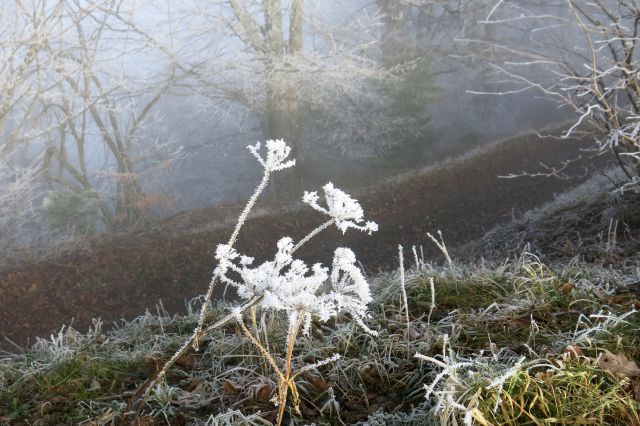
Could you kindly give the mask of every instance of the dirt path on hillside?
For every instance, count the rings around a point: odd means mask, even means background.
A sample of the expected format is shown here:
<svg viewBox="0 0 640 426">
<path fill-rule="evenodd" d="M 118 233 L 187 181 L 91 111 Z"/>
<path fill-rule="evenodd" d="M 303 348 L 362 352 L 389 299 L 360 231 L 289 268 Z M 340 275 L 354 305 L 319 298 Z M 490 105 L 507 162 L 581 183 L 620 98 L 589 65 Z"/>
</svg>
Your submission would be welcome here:
<svg viewBox="0 0 640 426">
<path fill-rule="evenodd" d="M 0 349 L 17 351 L 6 338 L 21 346 L 34 342 L 36 336 L 48 336 L 67 323 L 84 333 L 94 317 L 101 317 L 107 326 L 120 319 L 133 319 L 147 309 L 154 311 L 159 300 L 169 313 L 184 312 L 186 300 L 205 292 L 213 264 L 213 250 L 217 244 L 227 240 L 232 226 L 212 226 L 239 211 L 239 205 L 198 211 L 175 218 L 152 232 L 97 239 L 83 245 L 82 250 L 68 252 L 49 260 L 29 263 L 0 272 Z M 332 228 L 299 252 L 304 259 L 327 261 L 336 246 L 352 247 L 366 268 L 373 272 L 397 267 L 397 246 L 423 245 L 426 257 L 434 258 L 439 255 L 424 233 L 442 230 L 447 244 L 452 248 L 479 237 L 490 228 L 547 201 L 581 181 L 540 178 L 500 179 L 496 176 L 524 170 L 539 170 L 539 163 L 557 164 L 559 160 L 576 157 L 580 142 L 541 141 L 525 137 L 497 145 L 483 152 L 415 176 L 384 184 L 359 196 L 367 218 L 380 224 L 380 231 L 370 237 L 358 232 L 350 232 L 345 236 Z M 314 211 L 304 209 L 297 213 L 287 212 L 253 218 L 246 223 L 237 244 L 239 250 L 260 259 L 272 256 L 276 241 L 286 234 L 298 240 L 324 219 Z M 586 163 L 575 163 L 567 172 L 576 174 Z"/>
</svg>

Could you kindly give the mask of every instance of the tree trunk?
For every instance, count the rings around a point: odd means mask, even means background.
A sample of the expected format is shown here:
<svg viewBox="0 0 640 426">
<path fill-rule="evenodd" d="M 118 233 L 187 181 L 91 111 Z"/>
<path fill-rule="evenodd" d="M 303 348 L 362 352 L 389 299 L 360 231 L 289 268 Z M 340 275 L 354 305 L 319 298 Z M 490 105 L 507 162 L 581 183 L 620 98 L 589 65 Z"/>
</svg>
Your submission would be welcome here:
<svg viewBox="0 0 640 426">
<path fill-rule="evenodd" d="M 301 132 L 299 124 L 299 115 L 297 93 L 297 87 L 287 81 L 285 73 L 279 72 L 274 72 L 269 77 L 267 84 L 266 131 L 267 134 L 270 139 L 283 139 L 293 148 L 295 156 L 300 156 L 301 152 L 300 146 Z"/>
<path fill-rule="evenodd" d="M 118 171 L 116 193 L 116 212 L 115 216 L 117 229 L 134 229 L 149 224 L 149 218 L 142 204 L 144 200 L 144 194 L 140 185 L 135 171 L 127 154 L 123 154 L 123 158 L 118 159 L 119 164 Z"/>
<path fill-rule="evenodd" d="M 285 72 L 276 72 L 268 75 L 267 86 L 266 113 L 264 128 L 267 139 L 283 139 L 292 149 L 291 157 L 296 159 L 296 166 L 278 174 L 274 183 L 277 192 L 281 194 L 297 191 L 304 185 L 303 173 L 306 166 L 304 151 L 302 144 L 302 129 L 300 123 L 300 116 L 296 85 L 287 81 L 287 76 Z"/>
<path fill-rule="evenodd" d="M 291 3 L 288 41 L 285 37 L 282 22 L 282 6 L 280 0 L 265 0 L 265 13 L 266 31 L 265 40 L 268 52 L 268 58 L 265 65 L 266 73 L 266 100 L 265 121 L 263 126 L 266 136 L 271 139 L 283 139 L 292 149 L 292 157 L 296 159 L 298 165 L 289 172 L 285 172 L 276 182 L 279 191 L 288 192 L 299 189 L 303 184 L 303 174 L 305 166 L 304 151 L 302 144 L 302 129 L 298 98 L 298 88 L 295 82 L 291 81 L 292 70 L 288 60 L 295 61 L 296 57 L 303 53 L 303 27 L 302 23 L 304 0 L 295 0 Z"/>
</svg>

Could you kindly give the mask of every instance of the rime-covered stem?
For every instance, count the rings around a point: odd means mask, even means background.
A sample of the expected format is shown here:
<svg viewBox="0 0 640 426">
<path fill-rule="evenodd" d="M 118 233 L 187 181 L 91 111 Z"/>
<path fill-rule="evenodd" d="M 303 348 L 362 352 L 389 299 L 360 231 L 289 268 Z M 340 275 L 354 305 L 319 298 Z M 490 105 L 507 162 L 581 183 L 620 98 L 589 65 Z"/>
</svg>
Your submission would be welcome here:
<svg viewBox="0 0 640 426">
<path fill-rule="evenodd" d="M 199 351 L 199 339 L 202 334 L 202 330 L 204 323 L 206 313 L 206 309 L 212 296 L 214 287 L 217 280 L 217 276 L 218 275 L 214 274 L 211 279 L 208 288 L 204 301 L 199 313 L 198 324 L 194 332 L 192 341 L 194 350 Z"/>
<path fill-rule="evenodd" d="M 296 251 L 315 236 L 321 232 L 326 229 L 334 223 L 335 223 L 335 219 L 331 219 L 316 228 L 308 234 L 295 245 L 290 253 L 294 253 Z"/>
<path fill-rule="evenodd" d="M 256 308 L 255 306 L 251 306 L 250 309 L 252 324 L 255 334 L 256 332 L 256 337 L 259 338 L 259 331 L 257 323 L 256 312 Z"/>
<path fill-rule="evenodd" d="M 437 230 L 438 234 L 440 238 L 439 242 L 431 233 L 427 232 L 427 236 L 431 239 L 444 255 L 451 271 L 454 271 L 455 267 L 453 262 L 449 254 L 442 235 L 441 230 Z"/>
<path fill-rule="evenodd" d="M 220 320 L 204 329 L 203 332 L 205 334 L 210 332 L 220 327 L 236 317 L 236 313 L 232 312 L 224 317 Z M 238 308 L 237 309 L 238 311 L 243 312 L 249 307 L 253 306 L 261 300 L 261 296 L 254 296 L 254 297 Z"/>
<path fill-rule="evenodd" d="M 254 206 L 257 200 L 260 195 L 264 190 L 267 184 L 270 177 L 270 170 L 265 168 L 264 174 L 262 179 L 260 183 L 253 194 L 239 217 L 235 228 L 231 236 L 227 245 L 231 247 L 233 246 L 236 240 L 241 228 L 246 220 L 250 212 Z"/>
<path fill-rule="evenodd" d="M 403 301 L 405 312 L 407 327 L 407 331 L 409 331 L 410 325 L 409 309 L 405 284 L 404 256 L 403 255 L 403 247 L 399 244 L 399 252 L 400 274 L 400 279 L 401 289 Z"/>
<path fill-rule="evenodd" d="M 227 244 L 230 248 L 235 243 L 238 235 L 250 212 L 254 206 L 259 196 L 264 190 L 268 182 L 270 176 L 270 172 L 266 167 L 261 181 L 243 210 L 239 217 L 233 232 Z M 198 325 L 194 333 L 193 348 L 197 351 L 199 348 L 199 338 L 202 333 L 207 307 L 211 300 L 217 279 L 217 275 L 215 273 L 211 279 L 199 316 Z"/>
<path fill-rule="evenodd" d="M 172 365 L 188 350 L 189 346 L 199 338 L 198 330 L 195 330 L 191 337 L 185 342 L 181 348 L 176 351 L 172 357 L 164 364 L 163 368 L 159 371 L 154 379 L 150 381 L 144 394 L 143 399 L 146 398 L 150 391 L 165 374 Z M 203 331 L 200 332 L 200 335 L 205 334 L 213 330 L 222 326 L 236 317 L 235 312 L 227 315 Z M 261 299 L 258 297 L 254 297 L 239 308 L 242 311 L 253 305 Z"/>
<path fill-rule="evenodd" d="M 252 334 L 247 327 L 242 318 L 241 313 L 234 316 L 241 327 L 243 331 L 253 344 L 258 348 L 261 353 L 268 361 L 274 369 L 279 378 L 280 382 L 284 382 L 286 383 L 284 375 L 269 352 L 260 343 Z"/>
<path fill-rule="evenodd" d="M 277 425 L 279 426 L 282 424 L 287 397 L 290 386 L 295 399 L 298 404 L 297 398 L 298 399 L 296 387 L 292 379 L 292 358 L 294 346 L 303 317 L 299 312 L 295 312 L 295 320 L 290 328 L 287 338 L 287 351 L 286 366 L 284 376 L 284 380 L 281 379 L 281 383 L 279 385 L 279 396 L 280 404 Z"/>
<path fill-rule="evenodd" d="M 430 325 L 430 320 L 434 309 L 435 303 L 435 289 L 434 280 L 431 276 L 429 279 L 430 290 L 431 294 L 431 301 L 430 308 L 427 320 L 427 324 Z"/>
</svg>

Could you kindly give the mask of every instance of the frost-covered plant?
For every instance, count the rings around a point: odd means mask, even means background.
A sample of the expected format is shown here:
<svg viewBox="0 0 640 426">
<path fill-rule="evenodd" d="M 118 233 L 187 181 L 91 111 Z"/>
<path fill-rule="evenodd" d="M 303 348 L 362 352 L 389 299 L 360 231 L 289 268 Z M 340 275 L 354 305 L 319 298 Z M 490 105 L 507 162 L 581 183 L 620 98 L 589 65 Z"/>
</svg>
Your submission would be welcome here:
<svg viewBox="0 0 640 426">
<path fill-rule="evenodd" d="M 477 386 L 497 390 L 497 395 L 500 395 L 504 386 L 522 367 L 526 357 L 515 358 L 514 354 L 509 351 L 502 350 L 488 354 L 481 353 L 469 358 L 460 357 L 451 352 L 447 354 L 448 335 L 443 336 L 444 344 L 441 359 L 416 353 L 415 357 L 434 364 L 442 369 L 429 385 L 424 385 L 427 401 L 432 395 L 436 401 L 432 412 L 438 416 L 441 424 L 457 424 L 456 419 L 461 417 L 464 425 L 487 424 L 478 408 L 480 401 L 477 394 L 472 394 L 469 390 Z M 528 363 L 526 368 L 534 368 L 539 367 L 541 363 L 546 366 L 545 361 L 535 360 Z M 498 397 L 493 408 L 496 412 L 502 401 Z"/>
<path fill-rule="evenodd" d="M 368 283 L 360 271 L 355 265 L 355 255 L 349 248 L 336 248 L 331 270 L 317 263 L 310 267 L 301 260 L 293 258 L 294 246 L 292 238 L 286 237 L 278 241 L 276 253 L 273 260 L 252 268 L 253 258 L 240 255 L 232 248 L 226 245 L 219 245 L 216 256 L 219 263 L 215 273 L 221 281 L 235 287 L 240 297 L 246 300 L 261 298 L 257 304 L 264 309 L 286 312 L 289 316 L 289 323 L 292 328 L 297 321 L 302 320 L 303 330 L 308 331 L 313 315 L 324 322 L 337 315 L 339 311 L 345 311 L 351 314 L 355 321 L 371 334 L 376 334 L 364 324 L 363 319 L 366 315 L 366 306 L 371 300 Z M 237 281 L 231 277 L 230 273 L 235 273 L 241 278 Z"/>
<path fill-rule="evenodd" d="M 254 258 L 239 253 L 234 247 L 239 232 L 256 200 L 265 187 L 272 173 L 291 167 L 295 164 L 295 160 L 287 160 L 291 150 L 282 140 L 268 140 L 266 144 L 266 157 L 260 154 L 260 143 L 247 147 L 264 169 L 263 178 L 241 214 L 230 239 L 227 243 L 218 245 L 215 255 L 217 262 L 200 314 L 198 324 L 191 338 L 179 349 L 147 387 L 147 394 L 175 361 L 191 347 L 198 351 L 200 339 L 210 331 L 230 321 L 235 321 L 275 371 L 278 377 L 277 395 L 275 401 L 279 407 L 278 424 L 282 423 L 289 390 L 292 394 L 294 406 L 298 410 L 299 397 L 295 382 L 296 377 L 303 372 L 335 361 L 340 357 L 336 355 L 317 363 L 294 369 L 292 357 L 296 340 L 300 334 L 309 334 L 313 318 L 325 322 L 341 313 L 347 313 L 357 325 L 370 335 L 378 335 L 365 324 L 368 303 L 372 300 L 368 283 L 361 271 L 356 265 L 356 255 L 348 248 L 340 247 L 335 250 L 331 267 L 325 267 L 318 263 L 310 266 L 295 256 L 296 251 L 320 232 L 334 224 L 344 233 L 350 228 L 370 233 L 377 230 L 377 223 L 366 221 L 360 203 L 330 183 L 323 186 L 325 207 L 320 204 L 320 197 L 317 192 L 305 192 L 303 198 L 305 203 L 328 217 L 326 221 L 296 243 L 290 236 L 279 239 L 273 259 L 254 266 Z M 261 309 L 263 313 L 287 314 L 288 322 L 285 363 L 281 366 L 257 334 L 256 309 Z M 217 282 L 233 287 L 243 302 L 232 309 L 228 315 L 211 325 L 205 325 L 205 319 L 214 288 Z M 253 333 L 246 325 L 243 317 L 249 313 L 253 324 Z"/>
</svg>

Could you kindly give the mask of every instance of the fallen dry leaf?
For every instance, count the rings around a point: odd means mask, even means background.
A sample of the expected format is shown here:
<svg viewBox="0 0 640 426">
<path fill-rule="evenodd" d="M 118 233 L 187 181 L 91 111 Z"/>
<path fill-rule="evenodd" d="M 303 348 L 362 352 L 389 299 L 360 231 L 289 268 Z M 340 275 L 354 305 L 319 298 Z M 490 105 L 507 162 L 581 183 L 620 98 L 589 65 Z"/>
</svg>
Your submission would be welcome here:
<svg viewBox="0 0 640 426">
<path fill-rule="evenodd" d="M 380 380 L 378 371 L 375 366 L 370 364 L 366 364 L 359 369 L 358 373 L 361 378 L 365 383 L 370 384 L 377 384 Z"/>
<path fill-rule="evenodd" d="M 321 377 L 316 375 L 311 374 L 307 374 L 305 378 L 311 383 L 318 392 L 322 393 L 326 391 L 329 387 L 325 380 Z"/>
<path fill-rule="evenodd" d="M 555 375 L 555 372 L 551 371 L 547 371 L 543 372 L 540 372 L 536 374 L 536 378 L 545 382 Z"/>
<path fill-rule="evenodd" d="M 593 291 L 593 293 L 601 302 L 608 303 L 610 296 L 609 294 L 608 294 L 603 290 L 599 288 L 595 288 Z"/>
<path fill-rule="evenodd" d="M 223 388 L 225 393 L 227 394 L 234 395 L 238 395 L 240 392 L 242 388 L 237 384 L 231 381 L 228 380 L 223 383 Z"/>
<path fill-rule="evenodd" d="M 565 349 L 564 353 L 569 357 L 567 358 L 574 360 L 579 358 L 583 355 L 583 351 L 578 347 L 576 346 L 570 345 L 565 348 Z"/>
<path fill-rule="evenodd" d="M 257 394 L 257 398 L 258 400 L 263 402 L 267 402 L 270 400 L 272 392 L 274 391 L 273 387 L 269 384 L 264 384 L 259 390 Z"/>
<path fill-rule="evenodd" d="M 176 365 L 182 368 L 186 371 L 194 370 L 193 369 L 197 362 L 197 357 L 194 355 L 186 354 L 181 356 L 175 361 L 175 365 Z"/>
<path fill-rule="evenodd" d="M 627 359 L 625 355 L 621 353 L 616 355 L 606 350 L 598 356 L 597 361 L 598 366 L 620 378 L 630 377 L 640 376 L 640 370 L 634 361 Z"/>
<path fill-rule="evenodd" d="M 570 282 L 566 282 L 559 287 L 560 291 L 565 295 L 569 294 L 570 293 L 574 290 L 576 286 L 574 283 Z"/>
</svg>

